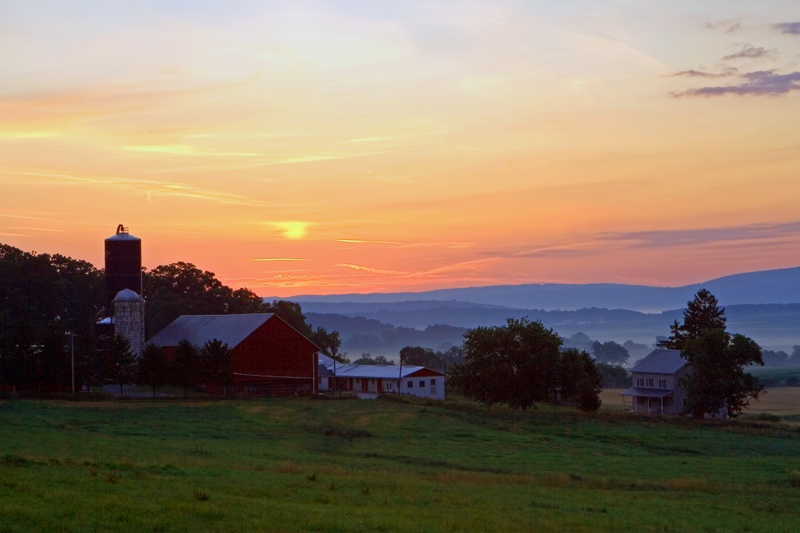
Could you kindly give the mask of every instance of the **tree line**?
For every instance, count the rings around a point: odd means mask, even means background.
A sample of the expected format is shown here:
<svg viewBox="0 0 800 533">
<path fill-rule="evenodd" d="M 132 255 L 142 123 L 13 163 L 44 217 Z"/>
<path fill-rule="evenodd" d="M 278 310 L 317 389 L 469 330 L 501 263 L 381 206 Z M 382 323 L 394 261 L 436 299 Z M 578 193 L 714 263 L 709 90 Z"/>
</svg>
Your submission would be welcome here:
<svg viewBox="0 0 800 533">
<path fill-rule="evenodd" d="M 60 255 L 39 254 L 0 244 L 0 369 L 0 389 L 36 391 L 67 391 L 71 389 L 73 360 L 76 386 L 99 385 L 114 380 L 118 370 L 117 355 L 119 348 L 114 342 L 99 343 L 95 330 L 96 321 L 109 311 L 102 308 L 105 272 L 88 262 Z M 178 317 L 185 314 L 220 314 L 275 313 L 328 354 L 335 357 L 341 344 L 338 333 L 309 325 L 298 303 L 278 300 L 266 302 L 247 288 L 233 289 L 225 285 L 211 272 L 202 270 L 190 263 L 178 262 L 143 271 L 143 296 L 146 300 L 145 311 L 146 338 L 150 338 Z"/>
</svg>

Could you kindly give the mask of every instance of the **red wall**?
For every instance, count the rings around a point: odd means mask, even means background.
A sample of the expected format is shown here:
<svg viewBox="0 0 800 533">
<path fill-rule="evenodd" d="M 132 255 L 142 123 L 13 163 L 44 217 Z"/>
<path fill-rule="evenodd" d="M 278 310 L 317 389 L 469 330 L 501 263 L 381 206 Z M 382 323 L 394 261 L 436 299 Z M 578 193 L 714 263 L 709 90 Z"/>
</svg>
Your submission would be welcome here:
<svg viewBox="0 0 800 533">
<path fill-rule="evenodd" d="M 312 386 L 312 392 L 317 392 L 316 373 L 318 364 L 317 347 L 278 317 L 273 316 L 237 346 L 232 349 L 233 369 L 235 374 L 253 374 L 254 376 L 234 375 L 236 384 L 265 382 L 269 379 L 257 376 L 282 376 L 294 378 L 299 377 L 308 378 L 308 380 L 295 380 L 299 385 Z M 290 380 L 281 380 L 288 384 Z"/>
<path fill-rule="evenodd" d="M 427 368 L 424 368 L 417 371 L 407 375 L 403 378 L 414 377 L 439 377 L 444 376 L 444 374 Z"/>
</svg>

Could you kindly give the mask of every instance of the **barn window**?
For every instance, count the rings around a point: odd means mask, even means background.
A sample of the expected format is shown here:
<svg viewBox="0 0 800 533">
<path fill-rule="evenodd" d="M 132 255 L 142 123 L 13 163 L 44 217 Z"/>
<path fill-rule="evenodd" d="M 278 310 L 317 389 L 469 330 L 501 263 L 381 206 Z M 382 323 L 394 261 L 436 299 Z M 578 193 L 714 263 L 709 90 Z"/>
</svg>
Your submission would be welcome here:
<svg viewBox="0 0 800 533">
<path fill-rule="evenodd" d="M 426 381 L 422 380 L 420 382 L 420 387 L 423 388 L 425 387 L 425 382 Z"/>
<path fill-rule="evenodd" d="M 408 388 L 413 388 L 413 381 L 409 381 L 408 384 Z"/>
</svg>

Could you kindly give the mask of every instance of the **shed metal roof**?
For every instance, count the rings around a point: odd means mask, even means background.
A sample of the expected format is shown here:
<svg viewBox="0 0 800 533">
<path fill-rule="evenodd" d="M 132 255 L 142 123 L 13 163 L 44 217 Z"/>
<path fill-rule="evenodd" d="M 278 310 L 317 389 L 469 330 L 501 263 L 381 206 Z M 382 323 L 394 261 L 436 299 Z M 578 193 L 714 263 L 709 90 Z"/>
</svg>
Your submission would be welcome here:
<svg viewBox="0 0 800 533">
<path fill-rule="evenodd" d="M 208 341 L 217 339 L 226 344 L 232 349 L 243 341 L 262 325 L 274 316 L 273 312 L 261 314 L 211 315 L 182 315 L 148 341 L 159 346 L 177 346 L 183 339 L 197 346 L 201 346 Z"/>
<path fill-rule="evenodd" d="M 687 360 L 682 358 L 680 350 L 662 349 L 656 349 L 644 358 L 637 362 L 631 370 L 631 372 L 638 373 L 661 374 L 675 374 L 688 364 Z"/>
<path fill-rule="evenodd" d="M 337 377 L 370 378 L 392 379 L 405 378 L 421 370 L 426 369 L 426 367 L 405 365 L 401 367 L 390 365 L 364 365 L 342 364 L 337 363 L 335 369 Z M 327 370 L 331 371 L 331 376 L 334 368 L 333 364 L 325 362 L 324 365 Z M 323 364 L 321 359 L 320 364 Z"/>
</svg>

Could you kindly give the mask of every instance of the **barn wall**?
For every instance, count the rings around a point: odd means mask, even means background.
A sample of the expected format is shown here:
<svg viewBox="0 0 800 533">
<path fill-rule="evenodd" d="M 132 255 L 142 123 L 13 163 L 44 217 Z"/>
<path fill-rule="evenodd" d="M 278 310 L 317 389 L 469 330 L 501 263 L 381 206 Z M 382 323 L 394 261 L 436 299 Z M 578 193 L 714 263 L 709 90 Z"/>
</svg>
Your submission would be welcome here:
<svg viewBox="0 0 800 533">
<path fill-rule="evenodd" d="M 232 349 L 233 366 L 237 388 L 247 392 L 262 394 L 287 395 L 309 395 L 317 392 L 316 373 L 318 365 L 317 347 L 279 318 L 273 316 L 237 346 Z M 272 384 L 275 391 L 269 390 Z"/>
</svg>

